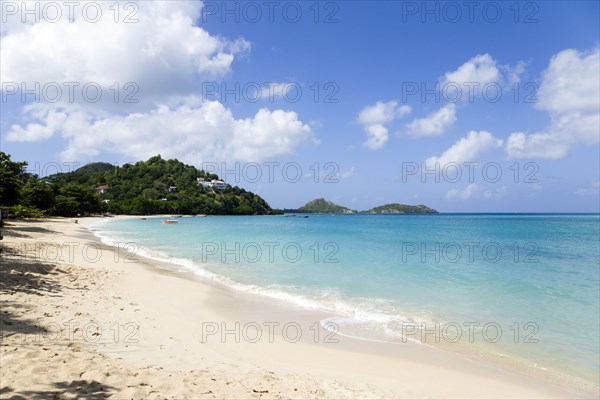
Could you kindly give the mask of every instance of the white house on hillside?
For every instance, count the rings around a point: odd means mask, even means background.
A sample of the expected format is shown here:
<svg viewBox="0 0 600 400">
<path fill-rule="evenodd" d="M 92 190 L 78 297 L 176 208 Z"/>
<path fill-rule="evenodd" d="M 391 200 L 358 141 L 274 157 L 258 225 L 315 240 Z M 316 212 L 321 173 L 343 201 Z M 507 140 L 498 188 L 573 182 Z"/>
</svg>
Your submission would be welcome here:
<svg viewBox="0 0 600 400">
<path fill-rule="evenodd" d="M 109 188 L 109 186 L 99 186 L 94 189 L 98 194 L 103 194 L 107 192 Z"/>
<path fill-rule="evenodd" d="M 197 184 L 202 186 L 206 188 L 212 188 L 220 190 L 226 189 L 227 185 L 223 180 L 206 180 L 203 178 L 197 178 Z"/>
</svg>

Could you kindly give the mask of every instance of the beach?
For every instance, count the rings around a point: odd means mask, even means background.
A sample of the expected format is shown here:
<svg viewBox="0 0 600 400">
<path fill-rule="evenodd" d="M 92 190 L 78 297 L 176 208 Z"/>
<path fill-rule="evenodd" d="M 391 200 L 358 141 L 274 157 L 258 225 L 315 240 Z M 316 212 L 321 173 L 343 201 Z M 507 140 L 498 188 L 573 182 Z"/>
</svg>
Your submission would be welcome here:
<svg viewBox="0 0 600 400">
<path fill-rule="evenodd" d="M 104 244 L 83 225 L 93 220 L 63 218 L 34 221 L 9 221 L 2 230 L 4 235 L 0 287 L 2 339 L 0 393 L 2 397 L 113 398 L 566 398 L 598 397 L 592 392 L 585 393 L 539 376 L 532 376 L 441 349 L 409 342 L 400 345 L 353 339 L 324 329 L 318 322 L 330 315 L 255 295 L 237 292 L 209 280 L 204 280 L 129 251 Z"/>
</svg>

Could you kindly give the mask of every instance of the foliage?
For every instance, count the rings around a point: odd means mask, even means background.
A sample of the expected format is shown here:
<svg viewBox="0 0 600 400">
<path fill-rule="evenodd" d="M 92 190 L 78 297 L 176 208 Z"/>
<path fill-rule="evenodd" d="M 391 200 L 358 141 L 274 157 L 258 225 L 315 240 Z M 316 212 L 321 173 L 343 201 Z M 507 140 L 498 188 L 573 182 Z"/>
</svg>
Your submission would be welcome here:
<svg viewBox="0 0 600 400">
<path fill-rule="evenodd" d="M 55 192 L 51 186 L 40 180 L 34 177 L 29 177 L 21 187 L 20 196 L 21 197 L 20 204 L 27 206 L 35 207 L 42 210 L 48 210 L 52 208 L 55 202 Z"/>
<path fill-rule="evenodd" d="M 23 182 L 22 179 L 26 175 L 25 168 L 28 164 L 25 162 L 14 162 L 10 160 L 10 155 L 0 151 L 0 205 L 9 206 L 18 204 L 20 197 L 20 190 Z"/>
<path fill-rule="evenodd" d="M 197 178 L 218 179 L 217 175 L 207 173 L 175 160 L 164 160 L 158 155 L 147 160 L 116 167 L 106 163 L 95 163 L 84 166 L 73 172 L 53 175 L 46 178 L 62 189 L 71 185 L 82 185 L 90 190 L 102 186 L 108 186 L 107 191 L 99 195 L 102 210 L 115 214 L 147 215 L 152 214 L 210 214 L 227 215 L 234 214 L 241 215 L 270 214 L 272 210 L 262 198 L 241 188 L 229 186 L 222 190 L 207 188 L 198 185 Z M 62 206 L 57 210 L 64 214 L 64 209 L 73 209 L 74 204 L 70 204 L 59 194 L 55 201 Z"/>
<path fill-rule="evenodd" d="M 65 216 L 87 215 L 102 212 L 100 197 L 95 193 L 92 187 L 75 183 L 51 184 L 25 171 L 26 162 L 12 162 L 9 155 L 0 151 L 0 205 L 4 206 L 9 209 L 10 218 L 39 218 L 46 214 L 50 215 Z M 100 170 L 97 168 L 87 168 L 88 172 Z M 79 176 L 85 176 L 80 171 Z"/>
<path fill-rule="evenodd" d="M 426 213 L 437 213 L 437 211 L 424 205 L 408 205 L 395 203 L 391 203 L 373 208 L 369 210 L 358 212 L 362 214 L 383 214 Z M 357 213 L 357 212 L 321 198 L 307 202 L 308 203 L 296 210 L 290 210 L 284 209 L 283 212 L 326 213 Z"/>
<path fill-rule="evenodd" d="M 394 203 L 375 207 L 365 212 L 366 213 L 376 214 L 387 213 L 439 213 L 434 209 L 430 208 L 424 205 L 415 205 L 417 206 L 400 204 Z"/>
<path fill-rule="evenodd" d="M 17 205 L 12 208 L 11 213 L 14 218 L 19 219 L 25 219 L 29 218 L 38 219 L 43 217 L 44 213 L 36 207 L 32 206 Z"/>
<path fill-rule="evenodd" d="M 347 208 L 321 198 L 310 201 L 303 206 L 298 209 L 302 212 L 319 213 L 353 213 L 353 211 Z"/>
<path fill-rule="evenodd" d="M 55 198 L 52 214 L 63 216 L 74 216 L 98 213 L 102 212 L 102 207 L 99 196 L 90 188 L 83 185 L 71 183 L 61 185 L 52 185 L 55 190 L 58 188 Z"/>
</svg>

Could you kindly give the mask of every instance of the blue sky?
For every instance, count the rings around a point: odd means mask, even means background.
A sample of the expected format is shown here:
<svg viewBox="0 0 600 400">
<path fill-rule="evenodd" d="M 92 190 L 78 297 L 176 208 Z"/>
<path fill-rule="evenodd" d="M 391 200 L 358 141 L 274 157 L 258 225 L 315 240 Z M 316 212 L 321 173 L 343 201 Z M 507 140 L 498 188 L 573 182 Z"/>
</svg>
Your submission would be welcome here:
<svg viewBox="0 0 600 400">
<path fill-rule="evenodd" d="M 366 209 L 385 203 L 425 204 L 444 212 L 599 212 L 600 128 L 599 2 L 481 2 L 470 10 L 465 2 L 274 2 L 271 16 L 265 2 L 159 2 L 119 3 L 118 15 L 112 2 L 80 3 L 71 15 L 62 7 L 59 19 L 47 2 L 29 2 L 33 14 L 24 15 L 20 3 L 3 1 L 0 73 L 2 92 L 0 131 L 2 150 L 30 163 L 32 172 L 43 172 L 95 161 L 118 163 L 141 160 L 156 154 L 215 170 L 229 182 L 261 194 L 273 207 L 297 207 L 316 197 L 324 197 L 354 209 Z M 67 82 L 78 84 L 69 100 Z M 93 103 L 96 88 L 102 90 L 102 99 Z M 34 91 L 23 99 L 23 88 Z M 84 98 L 81 87 L 92 88 Z M 127 93 L 136 103 L 124 102 Z M 32 21 L 37 11 L 40 22 Z"/>
</svg>

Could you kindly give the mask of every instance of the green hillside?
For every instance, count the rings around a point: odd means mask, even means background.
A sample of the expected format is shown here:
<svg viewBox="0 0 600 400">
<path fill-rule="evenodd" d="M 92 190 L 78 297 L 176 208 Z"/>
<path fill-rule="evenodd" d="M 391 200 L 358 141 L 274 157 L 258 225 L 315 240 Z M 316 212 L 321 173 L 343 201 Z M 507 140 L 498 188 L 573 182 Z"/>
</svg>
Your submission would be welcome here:
<svg viewBox="0 0 600 400">
<path fill-rule="evenodd" d="M 392 214 L 415 213 L 438 213 L 436 210 L 423 205 L 418 205 L 414 206 L 395 203 L 390 204 L 382 205 L 363 212 L 369 214 L 386 214 L 390 213 Z"/>
<path fill-rule="evenodd" d="M 303 206 L 297 209 L 302 212 L 313 213 L 352 213 L 355 212 L 347 208 L 321 198 L 310 201 Z"/>
<path fill-rule="evenodd" d="M 435 210 L 424 205 L 407 205 L 395 203 L 380 206 L 364 211 L 355 211 L 322 198 L 318 198 L 307 203 L 303 206 L 296 210 L 291 210 L 295 212 L 316 213 L 323 213 L 346 214 L 354 213 L 369 214 L 397 214 L 420 213 L 439 213 Z"/>
<path fill-rule="evenodd" d="M 144 161 L 116 166 L 105 163 L 94 163 L 84 166 L 73 172 L 51 175 L 45 180 L 61 186 L 75 184 L 84 186 L 91 191 L 101 186 L 108 186 L 99 195 L 105 210 L 115 214 L 147 215 L 152 214 L 210 214 L 225 215 L 234 214 L 238 215 L 271 214 L 271 208 L 262 198 L 241 188 L 228 186 L 223 189 L 204 187 L 198 183 L 197 178 L 203 178 L 207 180 L 218 179 L 217 175 L 209 174 L 176 160 L 164 160 L 159 155 Z"/>
</svg>

